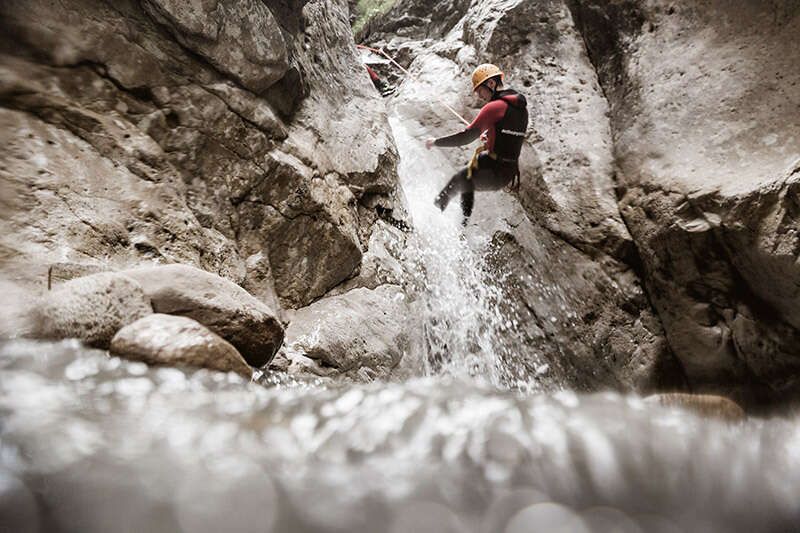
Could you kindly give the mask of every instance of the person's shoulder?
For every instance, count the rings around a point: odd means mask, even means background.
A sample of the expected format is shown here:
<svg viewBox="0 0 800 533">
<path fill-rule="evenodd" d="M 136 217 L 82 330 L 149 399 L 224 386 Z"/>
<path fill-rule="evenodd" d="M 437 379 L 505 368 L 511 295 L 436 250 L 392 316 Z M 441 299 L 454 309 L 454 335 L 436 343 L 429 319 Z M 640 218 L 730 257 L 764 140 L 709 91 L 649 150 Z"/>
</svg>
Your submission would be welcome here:
<svg viewBox="0 0 800 533">
<path fill-rule="evenodd" d="M 489 102 L 485 104 L 482 110 L 487 112 L 500 111 L 500 110 L 505 111 L 508 105 L 509 104 L 502 99 L 497 99 Z"/>
</svg>

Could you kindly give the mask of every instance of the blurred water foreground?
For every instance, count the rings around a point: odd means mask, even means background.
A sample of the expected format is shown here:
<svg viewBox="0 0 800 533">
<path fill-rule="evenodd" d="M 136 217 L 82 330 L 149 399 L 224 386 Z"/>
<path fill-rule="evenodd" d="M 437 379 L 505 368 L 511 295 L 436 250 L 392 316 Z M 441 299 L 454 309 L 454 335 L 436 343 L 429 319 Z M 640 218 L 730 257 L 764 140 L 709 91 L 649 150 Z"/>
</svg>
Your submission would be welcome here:
<svg viewBox="0 0 800 533">
<path fill-rule="evenodd" d="M 424 532 L 631 531 L 789 531 L 800 522 L 800 426 L 797 419 L 750 419 L 733 425 L 615 394 L 525 394 L 506 392 L 461 379 L 421 378 L 399 383 L 326 388 L 310 382 L 252 384 L 233 374 L 150 367 L 84 348 L 76 342 L 46 343 L 13 341 L 0 348 L 0 407 L 3 419 L 0 452 L 0 514 L 3 531 L 194 531 L 359 531 Z"/>
</svg>

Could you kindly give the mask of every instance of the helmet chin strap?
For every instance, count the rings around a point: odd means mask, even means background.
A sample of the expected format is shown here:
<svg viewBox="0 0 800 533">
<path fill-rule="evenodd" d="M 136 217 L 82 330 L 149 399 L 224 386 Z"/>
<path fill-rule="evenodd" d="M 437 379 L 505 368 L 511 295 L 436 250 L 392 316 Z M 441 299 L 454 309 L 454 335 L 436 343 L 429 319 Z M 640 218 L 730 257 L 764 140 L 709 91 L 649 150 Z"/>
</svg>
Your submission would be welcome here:
<svg viewBox="0 0 800 533">
<path fill-rule="evenodd" d="M 491 87 L 492 96 L 491 98 L 493 101 L 496 97 L 498 92 L 498 87 L 499 85 L 496 79 L 494 82 L 493 87 Z M 488 82 L 487 85 L 488 87 Z"/>
</svg>

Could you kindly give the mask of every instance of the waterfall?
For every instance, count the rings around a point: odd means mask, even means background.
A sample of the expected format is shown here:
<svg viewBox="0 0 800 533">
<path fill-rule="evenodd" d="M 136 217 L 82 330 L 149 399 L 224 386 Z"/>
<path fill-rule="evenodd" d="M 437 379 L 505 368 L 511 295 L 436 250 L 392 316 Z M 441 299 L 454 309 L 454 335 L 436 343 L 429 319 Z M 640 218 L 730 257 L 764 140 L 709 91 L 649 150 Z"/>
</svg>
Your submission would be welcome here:
<svg viewBox="0 0 800 533">
<path fill-rule="evenodd" d="M 519 325 L 516 317 L 500 304 L 506 296 L 503 286 L 505 273 L 495 265 L 490 265 L 486 258 L 492 236 L 475 223 L 463 228 L 459 201 L 456 197 L 443 213 L 433 204 L 433 200 L 455 170 L 437 149 L 427 150 L 424 145 L 424 129 L 395 112 L 390 122 L 400 155 L 398 170 L 414 229 L 405 252 L 405 258 L 416 297 L 416 317 L 421 337 L 420 347 L 426 374 L 471 379 L 490 386 L 531 391 L 537 389 L 535 379 L 529 377 L 517 362 L 524 356 L 524 347 L 518 346 L 511 332 Z"/>
</svg>

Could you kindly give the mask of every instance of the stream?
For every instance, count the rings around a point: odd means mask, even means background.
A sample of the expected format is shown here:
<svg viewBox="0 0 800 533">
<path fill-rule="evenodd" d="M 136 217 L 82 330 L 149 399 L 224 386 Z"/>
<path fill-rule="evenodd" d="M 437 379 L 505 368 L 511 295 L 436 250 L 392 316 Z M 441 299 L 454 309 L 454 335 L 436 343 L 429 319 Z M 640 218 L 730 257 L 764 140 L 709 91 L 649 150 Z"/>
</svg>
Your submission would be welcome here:
<svg viewBox="0 0 800 533">
<path fill-rule="evenodd" d="M 534 374 L 520 370 L 526 355 L 510 340 L 516 320 L 499 312 L 502 273 L 488 270 L 480 254 L 491 236 L 472 226 L 462 230 L 457 199 L 443 215 L 431 202 L 453 167 L 435 151 L 426 153 L 418 132 L 394 115 L 391 122 L 401 155 L 400 172 L 415 231 L 407 258 L 417 274 L 414 283 L 425 290 L 417 299 L 426 362 L 424 375 L 398 382 L 326 387 L 312 380 L 277 378 L 251 384 L 237 376 L 206 371 L 154 367 L 114 358 L 73 341 L 50 343 L 15 340 L 0 344 L 0 530 L 92 532 L 431 532 L 590 532 L 791 531 L 800 523 L 800 425 L 797 418 L 751 419 L 734 425 L 614 393 L 577 394 L 568 390 L 543 390 Z"/>
</svg>

